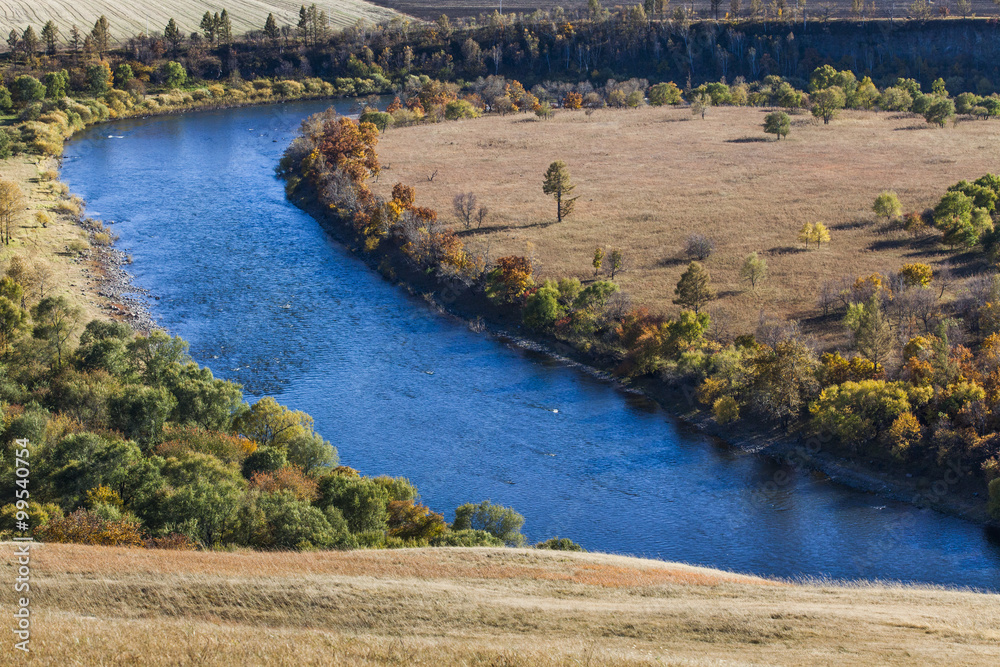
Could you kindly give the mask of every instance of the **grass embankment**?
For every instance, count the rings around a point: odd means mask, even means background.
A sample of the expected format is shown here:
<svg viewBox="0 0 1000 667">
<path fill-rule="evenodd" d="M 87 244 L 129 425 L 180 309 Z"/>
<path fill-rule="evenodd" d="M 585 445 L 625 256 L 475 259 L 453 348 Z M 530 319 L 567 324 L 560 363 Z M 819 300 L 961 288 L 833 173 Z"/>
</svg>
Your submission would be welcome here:
<svg viewBox="0 0 1000 667">
<path fill-rule="evenodd" d="M 59 163 L 53 158 L 22 154 L 0 161 L 0 178 L 17 182 L 25 196 L 26 210 L 20 221 L 14 225 L 12 243 L 0 250 L 0 256 L 5 266 L 14 255 L 28 259 L 35 271 L 38 282 L 35 288 L 50 294 L 64 294 L 85 311 L 86 319 L 107 318 L 111 303 L 96 293 L 104 270 L 99 264 L 83 256 L 89 244 L 87 232 L 79 225 L 72 200 L 67 199 L 63 185 L 54 179 Z M 50 221 L 43 226 L 34 216 L 39 212 L 49 213 Z M 59 210 L 59 203 L 70 205 L 66 210 Z"/>
<path fill-rule="evenodd" d="M 37 547 L 32 556 L 32 664 L 435 664 L 537 665 L 542 664 L 770 664 L 993 665 L 1000 636 L 1000 607 L 995 596 L 939 589 L 870 585 L 793 585 L 683 565 L 606 555 L 507 549 L 428 549 L 288 554 L 149 551 L 53 544 Z M 5 572 L 16 567 L 10 543 L 3 550 Z"/>
<path fill-rule="evenodd" d="M 689 234 L 702 233 L 714 239 L 717 249 L 705 263 L 720 297 L 708 308 L 737 333 L 754 329 L 762 309 L 779 318 L 806 320 L 819 316 L 817 297 L 823 281 L 896 270 L 907 262 L 926 262 L 935 267 L 955 254 L 930 237 L 913 239 L 904 231 L 876 221 L 870 205 L 881 190 L 896 190 L 908 212 L 935 205 L 948 185 L 996 170 L 995 147 L 1000 138 L 1000 123 L 966 121 L 946 129 L 934 129 L 921 118 L 893 113 L 847 112 L 827 126 L 807 115 L 794 115 L 788 140 L 766 140 L 761 128 L 766 109 L 713 107 L 701 121 L 686 108 L 648 108 L 632 111 L 561 112 L 545 123 L 526 115 L 490 116 L 466 122 L 430 124 L 390 130 L 379 139 L 378 153 L 386 170 L 375 189 L 385 196 L 396 181 L 416 186 L 418 202 L 439 211 L 444 222 L 461 229 L 450 205 L 455 193 L 471 191 L 492 211 L 482 230 L 460 231 L 472 252 L 533 256 L 542 278 L 593 278 L 592 257 L 596 246 L 623 248 L 627 270 L 616 278 L 637 304 L 673 313 L 674 286 L 689 262 L 682 251 Z M 555 159 L 567 162 L 579 198 L 572 217 L 555 224 L 555 201 L 542 193 L 542 176 Z M 768 277 L 764 287 L 753 292 L 738 278 L 742 261 L 753 250 L 768 260 Z M 802 223 L 819 221 L 829 226 L 832 243 L 806 251 L 796 238 Z M 827 323 L 810 330 L 832 343 L 841 332 Z"/>
</svg>

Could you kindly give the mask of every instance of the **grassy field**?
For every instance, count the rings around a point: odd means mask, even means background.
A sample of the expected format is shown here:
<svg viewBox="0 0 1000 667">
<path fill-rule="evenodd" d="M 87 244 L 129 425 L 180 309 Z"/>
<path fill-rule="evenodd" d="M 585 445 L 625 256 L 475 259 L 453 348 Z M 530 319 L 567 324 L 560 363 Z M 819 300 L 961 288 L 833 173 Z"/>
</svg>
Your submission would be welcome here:
<svg viewBox="0 0 1000 667">
<path fill-rule="evenodd" d="M 86 34 L 102 14 L 109 19 L 113 39 L 130 37 L 142 32 L 161 33 L 170 18 L 174 18 L 183 34 L 198 31 L 201 18 L 207 10 L 214 13 L 226 9 L 230 17 L 234 33 L 240 35 L 250 30 L 262 30 L 268 13 L 273 13 L 279 26 L 297 24 L 299 10 L 303 3 L 290 0 L 235 0 L 227 2 L 204 2 L 200 0 L 172 0 L 160 3 L 145 1 L 126 5 L 108 0 L 88 0 L 81 2 L 70 0 L 44 0 L 36 3 L 23 0 L 0 0 L 0 29 L 6 35 L 12 27 L 22 31 L 28 25 L 34 26 L 37 33 L 47 20 L 53 20 L 60 29 L 63 39 L 67 39 L 71 26 L 75 24 Z M 361 0 L 319 0 L 314 4 L 326 12 L 334 28 L 352 25 L 360 19 L 373 23 L 385 23 L 399 15 L 396 11 Z"/>
<path fill-rule="evenodd" d="M 55 544 L 36 547 L 31 559 L 32 663 L 42 665 L 422 664 L 433 665 L 717 665 L 993 665 L 1000 636 L 1000 605 L 996 596 L 946 590 L 869 585 L 792 585 L 669 563 L 604 555 L 505 549 L 428 549 L 311 553 L 219 553 L 151 551 Z M 15 562 L 12 543 L 2 548 L 4 579 L 12 580 Z M 0 607 L 7 616 L 13 611 L 9 595 Z"/>
<path fill-rule="evenodd" d="M 443 221 L 461 229 L 450 202 L 457 192 L 473 191 L 492 213 L 482 230 L 461 231 L 469 246 L 494 258 L 510 254 L 533 256 L 541 277 L 593 277 L 592 257 L 595 246 L 623 248 L 627 267 L 619 281 L 635 302 L 666 312 L 674 311 L 673 289 L 688 260 L 683 252 L 687 236 L 697 232 L 715 239 L 716 252 L 705 262 L 720 297 L 709 309 L 744 331 L 758 321 L 760 312 L 806 321 L 818 315 L 817 297 L 823 281 L 895 269 L 908 262 L 927 262 L 936 267 L 949 257 L 958 276 L 981 270 L 983 259 L 975 254 L 957 258 L 931 236 L 914 239 L 905 232 L 876 221 L 870 205 L 882 189 L 896 190 L 907 212 L 933 206 L 950 184 L 998 169 L 995 147 L 1000 139 L 1000 123 L 971 121 L 937 130 L 918 118 L 885 113 L 847 112 L 827 126 L 807 115 L 793 115 L 791 135 L 784 141 L 766 140 L 761 128 L 765 109 L 712 107 L 703 121 L 683 108 L 647 108 L 629 111 L 561 112 L 548 122 L 521 115 L 391 129 L 377 145 L 385 171 L 376 186 L 384 194 L 398 180 L 415 186 L 419 203 L 438 209 Z M 556 224 L 554 200 L 542 193 L 542 174 L 554 159 L 567 162 L 579 199 L 572 217 Z M 756 293 L 738 279 L 742 260 L 754 250 L 768 261 L 769 279 Z M 802 223 L 820 221 L 829 226 L 832 243 L 806 251 L 796 238 Z"/>
<path fill-rule="evenodd" d="M 67 294 L 84 312 L 84 322 L 97 318 L 107 319 L 107 315 L 103 310 L 105 304 L 97 294 L 101 269 L 96 263 L 81 258 L 80 251 L 87 248 L 87 235 L 71 215 L 58 212 L 53 208 L 57 202 L 63 200 L 61 184 L 50 179 L 55 175 L 58 165 L 55 159 L 23 155 L 0 161 L 0 178 L 17 182 L 25 195 L 26 211 L 12 228 L 12 243 L 7 247 L 0 246 L 0 270 L 5 270 L 11 258 L 17 255 L 27 259 L 36 272 L 36 284 L 31 287 L 40 291 L 35 296 L 54 294 Z M 33 216 L 40 211 L 47 212 L 52 220 L 44 226 Z"/>
</svg>

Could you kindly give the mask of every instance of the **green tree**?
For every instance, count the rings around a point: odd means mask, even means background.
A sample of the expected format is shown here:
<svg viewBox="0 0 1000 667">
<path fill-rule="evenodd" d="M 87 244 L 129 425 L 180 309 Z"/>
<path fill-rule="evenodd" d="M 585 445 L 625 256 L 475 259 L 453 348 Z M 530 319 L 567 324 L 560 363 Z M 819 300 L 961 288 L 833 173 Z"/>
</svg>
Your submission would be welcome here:
<svg viewBox="0 0 1000 667">
<path fill-rule="evenodd" d="M 387 507 L 390 500 L 389 492 L 381 485 L 370 479 L 334 474 L 330 474 L 320 480 L 320 495 L 319 506 L 324 507 L 332 506 L 341 511 L 352 534 L 386 530 L 388 515 Z"/>
<path fill-rule="evenodd" d="M 29 63 L 33 61 L 39 48 L 39 40 L 34 30 L 30 25 L 23 32 L 21 39 L 20 46 L 24 52 Z"/>
<path fill-rule="evenodd" d="M 816 91 L 812 96 L 812 101 L 813 105 L 812 112 L 815 117 L 820 118 L 827 124 L 844 108 L 846 102 L 844 93 L 842 89 L 836 86 L 832 86 Z"/>
<path fill-rule="evenodd" d="M 107 92 L 110 88 L 112 80 L 112 74 L 110 68 L 107 63 L 101 62 L 88 67 L 86 71 L 86 79 L 88 87 L 95 96 L 102 95 Z"/>
<path fill-rule="evenodd" d="M 27 323 L 27 313 L 15 303 L 5 296 L 0 296 L 0 356 L 6 356 L 12 344 L 17 340 Z"/>
<path fill-rule="evenodd" d="M 707 110 L 713 103 L 711 94 L 706 90 L 699 92 L 694 92 L 691 97 L 691 111 L 693 115 L 699 115 L 703 121 Z"/>
<path fill-rule="evenodd" d="M 786 112 L 779 111 L 766 114 L 763 126 L 765 133 L 774 134 L 778 140 L 788 135 L 790 128 L 790 118 Z"/>
<path fill-rule="evenodd" d="M 127 63 L 120 63 L 114 70 L 113 80 L 116 87 L 121 90 L 125 90 L 129 82 L 135 77 L 131 66 Z"/>
<path fill-rule="evenodd" d="M 60 70 L 47 73 L 44 77 L 45 97 L 51 99 L 60 99 L 66 96 L 69 86 L 69 73 L 65 70 Z"/>
<path fill-rule="evenodd" d="M 172 52 L 176 55 L 178 49 L 184 38 L 183 34 L 178 27 L 174 19 L 170 18 L 164 30 L 164 37 L 171 46 Z"/>
<path fill-rule="evenodd" d="M 205 38 L 209 41 L 210 44 L 215 44 L 218 28 L 217 20 L 210 12 L 206 11 L 202 18 L 199 26 L 203 33 Z"/>
<path fill-rule="evenodd" d="M 555 198 L 557 205 L 557 221 L 561 222 L 563 218 L 571 214 L 575 201 L 578 197 L 569 197 L 572 193 L 576 186 L 571 183 L 569 171 L 566 164 L 560 160 L 551 163 L 545 174 L 542 188 L 544 193 Z"/>
<path fill-rule="evenodd" d="M 692 261 L 687 269 L 682 275 L 674 290 L 675 296 L 672 302 L 685 308 L 691 309 L 696 313 L 711 300 L 715 299 L 716 295 L 710 284 L 710 274 L 700 263 Z"/>
<path fill-rule="evenodd" d="M 879 295 L 876 293 L 865 303 L 858 319 L 854 333 L 856 347 L 863 356 L 876 364 L 884 365 L 895 346 L 895 338 L 892 331 L 889 320 L 882 307 Z"/>
<path fill-rule="evenodd" d="M 232 41 L 232 25 L 227 10 L 223 9 L 216 19 L 218 36 L 220 43 L 227 44 Z"/>
<path fill-rule="evenodd" d="M 21 75 L 16 77 L 10 86 L 11 95 L 15 108 L 22 109 L 33 102 L 42 100 L 45 96 L 46 90 L 45 85 L 40 81 L 34 77 L 29 75 Z"/>
<path fill-rule="evenodd" d="M 885 218 L 887 222 L 892 219 L 902 215 L 902 206 L 896 193 L 892 191 L 883 191 L 875 199 L 872 209 L 876 216 Z"/>
<path fill-rule="evenodd" d="M 906 90 L 896 87 L 889 87 L 884 90 L 879 98 L 878 103 L 879 108 L 885 111 L 909 111 L 913 103 L 913 98 Z"/>
<path fill-rule="evenodd" d="M 529 328 L 541 331 L 548 329 L 566 313 L 559 302 L 560 290 L 550 281 L 538 289 L 527 298 L 523 312 L 523 321 Z"/>
<path fill-rule="evenodd" d="M 833 433 L 846 445 L 856 452 L 864 444 L 874 441 L 882 434 L 888 434 L 894 421 L 902 414 L 911 411 L 911 404 L 905 383 L 888 382 L 880 380 L 865 380 L 857 382 L 850 381 L 828 387 L 822 391 L 819 397 L 810 407 L 814 427 L 821 432 Z"/>
<path fill-rule="evenodd" d="M 264 447 L 276 447 L 287 450 L 289 443 L 293 440 L 313 433 L 313 418 L 303 412 L 290 410 L 281 405 L 272 397 L 264 397 L 259 400 L 246 412 L 237 419 L 235 427 L 240 434 Z"/>
<path fill-rule="evenodd" d="M 758 256 L 758 252 L 751 252 L 745 259 L 740 272 L 740 277 L 750 283 L 751 289 L 755 289 L 766 279 L 767 269 L 767 264 L 765 259 Z"/>
<path fill-rule="evenodd" d="M 180 63 L 173 61 L 169 61 L 162 66 L 161 71 L 161 75 L 166 86 L 170 88 L 176 88 L 182 86 L 186 80 L 187 74 L 184 68 Z"/>
<path fill-rule="evenodd" d="M 56 366 L 61 369 L 65 349 L 69 341 L 76 331 L 79 325 L 83 314 L 81 309 L 73 305 L 63 296 L 50 296 L 44 298 L 32 308 L 31 312 L 34 323 L 33 336 L 37 339 L 45 341 L 56 355 Z"/>
<path fill-rule="evenodd" d="M 106 17 L 102 15 L 96 22 L 90 34 L 92 44 L 99 58 L 103 58 L 109 50 L 111 37 L 110 32 L 109 23 Z"/>
<path fill-rule="evenodd" d="M 313 432 L 303 434 L 289 440 L 287 447 L 287 458 L 289 464 L 297 466 L 306 474 L 314 474 L 324 469 L 336 466 L 338 462 L 338 452 L 329 442 L 324 440 L 321 436 Z"/>
<path fill-rule="evenodd" d="M 167 389 L 132 385 L 123 387 L 121 391 L 112 397 L 108 403 L 108 412 L 110 425 L 124 434 L 128 438 L 144 444 L 156 442 L 160 439 L 164 425 L 178 402 Z"/>
<path fill-rule="evenodd" d="M 46 46 L 46 53 L 49 55 L 54 55 L 57 50 L 59 31 L 53 21 L 49 20 L 44 25 L 41 32 L 41 36 Z"/>
<path fill-rule="evenodd" d="M 927 108 L 924 114 L 926 122 L 935 124 L 943 128 L 948 121 L 955 116 L 955 106 L 953 101 L 949 99 L 941 97 L 933 100 Z"/>
<path fill-rule="evenodd" d="M 452 528 L 457 531 L 468 530 L 483 530 L 501 540 L 509 546 L 522 546 L 526 540 L 520 531 L 524 523 L 524 517 L 512 509 L 494 504 L 487 500 L 477 504 L 467 503 L 457 508 Z"/>
<path fill-rule="evenodd" d="M 272 43 L 276 43 L 280 37 L 280 30 L 274 17 L 273 14 L 269 13 L 266 20 L 264 28 L 264 34 Z"/>
</svg>

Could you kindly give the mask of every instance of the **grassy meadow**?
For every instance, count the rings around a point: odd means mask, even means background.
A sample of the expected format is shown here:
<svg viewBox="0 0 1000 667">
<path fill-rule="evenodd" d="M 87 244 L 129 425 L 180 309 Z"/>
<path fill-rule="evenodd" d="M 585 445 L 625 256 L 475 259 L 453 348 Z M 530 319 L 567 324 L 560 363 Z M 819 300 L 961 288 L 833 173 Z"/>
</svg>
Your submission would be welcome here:
<svg viewBox="0 0 1000 667">
<path fill-rule="evenodd" d="M 823 281 L 894 270 L 909 262 L 926 262 L 936 269 L 947 260 L 958 277 L 983 269 L 983 255 L 958 256 L 939 243 L 937 231 L 915 238 L 897 226 L 877 221 L 870 205 L 881 190 L 896 190 L 907 212 L 933 206 L 950 184 L 1000 169 L 996 159 L 1000 123 L 967 120 L 940 130 L 911 115 L 847 111 L 826 126 L 808 114 L 793 115 L 790 136 L 779 142 L 762 132 L 764 109 L 723 107 L 709 109 L 703 121 L 687 108 L 645 108 L 637 110 L 562 111 L 546 122 L 525 114 L 390 129 L 380 140 L 378 150 L 384 169 L 376 188 L 384 195 L 398 181 L 414 185 L 419 204 L 438 209 L 442 221 L 457 228 L 471 248 L 492 258 L 513 254 L 532 257 L 541 277 L 593 278 L 592 257 L 596 246 L 623 248 L 626 270 L 617 279 L 637 304 L 673 313 L 673 288 L 689 260 L 684 254 L 685 240 L 695 232 L 715 239 L 715 253 L 705 262 L 720 298 L 708 308 L 737 333 L 757 323 L 761 313 L 800 320 L 806 327 L 821 314 L 816 301 Z M 542 175 L 554 160 L 566 161 L 579 197 L 573 215 L 557 225 L 554 200 L 542 193 Z M 455 193 L 472 191 L 492 212 L 482 229 L 463 230 L 451 207 Z M 769 276 L 764 286 L 753 292 L 738 278 L 742 261 L 754 250 L 767 260 Z M 807 250 L 797 240 L 798 229 L 806 222 L 824 222 L 830 230 L 831 244 Z"/>
<path fill-rule="evenodd" d="M 431 665 L 716 665 L 985 665 L 994 664 L 1000 633 L 998 597 L 944 589 L 873 585 L 791 584 L 669 563 L 607 555 L 512 549 L 422 549 L 305 553 L 247 553 L 183 552 L 49 544 L 32 551 L 32 665 L 424 664 Z M 4 544 L 2 566 L 13 577 L 13 544 Z M 10 614 L 10 599 L 0 606 Z"/>
</svg>

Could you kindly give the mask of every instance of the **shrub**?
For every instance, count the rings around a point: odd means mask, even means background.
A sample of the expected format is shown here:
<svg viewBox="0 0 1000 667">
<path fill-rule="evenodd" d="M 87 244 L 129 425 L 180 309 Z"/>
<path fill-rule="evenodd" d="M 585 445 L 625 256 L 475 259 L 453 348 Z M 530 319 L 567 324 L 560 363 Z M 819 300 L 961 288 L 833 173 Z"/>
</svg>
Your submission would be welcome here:
<svg viewBox="0 0 1000 667">
<path fill-rule="evenodd" d="M 582 546 L 567 538 L 554 537 L 534 545 L 534 549 L 544 549 L 562 551 L 570 551 L 581 552 L 585 551 Z"/>
<path fill-rule="evenodd" d="M 80 509 L 65 517 L 51 520 L 37 531 L 37 536 L 42 542 L 75 543 L 106 546 L 143 546 L 144 540 L 138 521 L 131 518 L 124 518 L 116 520 L 106 520 L 85 509 Z"/>
<path fill-rule="evenodd" d="M 465 530 L 450 530 L 432 540 L 429 545 L 436 547 L 500 547 L 504 546 L 504 542 L 491 534 L 483 530 L 477 530 L 467 529 Z"/>
<path fill-rule="evenodd" d="M 739 419 L 739 405 L 733 397 L 727 395 L 717 398 L 712 406 L 712 411 L 714 419 L 720 424 L 727 424 Z"/>
<path fill-rule="evenodd" d="M 483 501 L 477 505 L 469 503 L 462 505 L 456 509 L 455 519 L 452 525 L 452 530 L 483 530 L 511 546 L 523 546 L 525 538 L 520 532 L 524 522 L 524 517 L 512 509 L 494 504 L 489 501 Z"/>
</svg>

